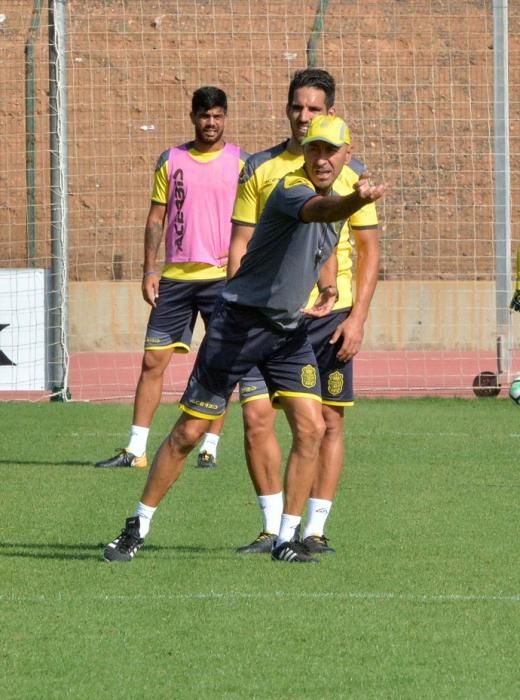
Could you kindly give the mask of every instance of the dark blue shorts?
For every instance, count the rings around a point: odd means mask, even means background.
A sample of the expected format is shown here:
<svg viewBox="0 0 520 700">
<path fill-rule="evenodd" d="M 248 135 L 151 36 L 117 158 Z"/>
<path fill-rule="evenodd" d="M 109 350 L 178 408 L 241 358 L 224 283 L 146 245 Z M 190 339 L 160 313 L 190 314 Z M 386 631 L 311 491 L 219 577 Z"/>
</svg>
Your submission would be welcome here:
<svg viewBox="0 0 520 700">
<path fill-rule="evenodd" d="M 206 328 L 214 307 L 216 299 L 221 295 L 226 280 L 186 282 L 177 281 L 162 277 L 159 286 L 159 296 L 157 300 L 157 306 L 151 311 L 148 323 L 144 345 L 144 350 L 157 349 L 168 349 L 173 348 L 174 352 L 185 353 L 189 352 L 194 326 L 199 312 Z"/>
<path fill-rule="evenodd" d="M 338 325 L 348 317 L 351 309 L 334 312 L 322 318 L 308 318 L 305 323 L 309 337 L 317 359 L 320 375 L 322 391 L 322 403 L 329 405 L 338 405 L 343 406 L 352 404 L 354 400 L 353 389 L 353 359 L 344 362 L 338 359 L 336 355 L 341 345 L 341 340 L 333 345 L 329 343 L 330 338 Z"/>
<path fill-rule="evenodd" d="M 260 370 L 257 366 L 254 366 L 245 376 L 240 379 L 239 386 L 239 400 L 242 405 L 259 398 L 268 398 L 268 389 L 264 378 Z"/>
<path fill-rule="evenodd" d="M 229 303 L 219 299 L 201 345 L 185 392 L 180 402 L 181 409 L 194 416 L 215 419 L 224 413 L 229 399 L 237 382 L 256 366 L 264 377 L 269 395 L 274 407 L 280 397 L 305 397 L 320 401 L 321 390 L 317 363 L 305 329 L 303 325 L 292 331 L 284 332 L 274 329 L 266 318 L 256 309 Z"/>
<path fill-rule="evenodd" d="M 336 354 L 340 346 L 340 342 L 330 346 L 328 341 L 338 325 L 349 316 L 350 309 L 332 313 L 322 318 L 308 318 L 305 323 L 311 344 L 314 350 L 319 369 L 323 403 L 329 405 L 352 405 L 354 400 L 353 389 L 353 359 L 346 362 L 338 360 Z M 239 394 L 240 402 L 244 404 L 259 398 L 264 398 L 268 396 L 267 386 L 259 369 L 255 367 L 246 376 L 241 379 L 239 386 Z"/>
</svg>

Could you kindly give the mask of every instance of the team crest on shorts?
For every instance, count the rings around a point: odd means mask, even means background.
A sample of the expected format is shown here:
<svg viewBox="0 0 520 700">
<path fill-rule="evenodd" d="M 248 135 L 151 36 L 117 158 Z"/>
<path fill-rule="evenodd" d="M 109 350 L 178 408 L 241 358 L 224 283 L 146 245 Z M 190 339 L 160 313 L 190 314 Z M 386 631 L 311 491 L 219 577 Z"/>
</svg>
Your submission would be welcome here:
<svg viewBox="0 0 520 700">
<path fill-rule="evenodd" d="M 301 382 L 304 387 L 309 388 L 316 386 L 317 380 L 317 375 L 316 368 L 312 365 L 308 364 L 302 368 L 301 373 Z"/>
<path fill-rule="evenodd" d="M 337 396 L 341 394 L 343 390 L 344 384 L 344 378 L 340 371 L 335 371 L 328 375 L 328 391 L 331 396 Z"/>
</svg>

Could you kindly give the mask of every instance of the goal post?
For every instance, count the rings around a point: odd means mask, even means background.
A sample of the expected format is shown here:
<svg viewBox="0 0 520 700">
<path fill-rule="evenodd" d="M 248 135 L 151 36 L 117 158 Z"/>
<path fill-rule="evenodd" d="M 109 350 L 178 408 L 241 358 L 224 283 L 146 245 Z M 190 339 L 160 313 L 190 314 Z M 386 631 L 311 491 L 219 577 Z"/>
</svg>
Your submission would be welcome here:
<svg viewBox="0 0 520 700">
<path fill-rule="evenodd" d="M 511 240 L 511 215 L 510 202 L 511 196 L 510 173 L 509 77 L 508 66 L 509 55 L 508 48 L 508 0 L 493 0 L 493 44 L 494 66 L 493 76 L 494 94 L 495 174 L 495 223 L 496 291 L 497 355 L 497 372 L 499 381 L 509 382 L 511 378 L 513 345 L 511 312 L 509 307 L 512 295 Z"/>
<path fill-rule="evenodd" d="M 66 28 L 67 24 L 65 12 L 66 0 L 49 0 L 48 9 L 49 83 L 50 187 L 50 226 L 51 260 L 49 279 L 48 312 L 48 359 L 49 385 L 52 400 L 67 401 L 70 397 L 69 383 L 68 320 L 69 234 L 68 211 L 68 154 L 67 133 L 68 119 L 67 96 L 67 77 Z"/>
</svg>

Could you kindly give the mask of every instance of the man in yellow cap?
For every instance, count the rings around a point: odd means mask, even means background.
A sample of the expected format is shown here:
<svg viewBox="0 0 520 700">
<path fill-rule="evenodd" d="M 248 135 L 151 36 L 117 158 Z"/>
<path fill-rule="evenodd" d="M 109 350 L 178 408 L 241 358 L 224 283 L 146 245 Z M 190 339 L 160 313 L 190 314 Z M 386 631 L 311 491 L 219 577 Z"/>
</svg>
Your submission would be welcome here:
<svg viewBox="0 0 520 700">
<path fill-rule="evenodd" d="M 281 179 L 270 196 L 237 273 L 227 282 L 210 322 L 181 402 L 182 414 L 156 454 L 140 501 L 150 516 L 145 519 L 135 516 L 127 519 L 123 531 L 104 549 L 104 560 L 111 562 L 129 562 L 144 543 L 155 509 L 181 473 L 186 458 L 213 420 L 223 415 L 235 384 L 256 364 L 266 380 L 271 402 L 285 411 L 293 436 L 293 442 L 286 467 L 284 511 L 272 558 L 280 561 L 310 563 L 317 562 L 304 545 L 293 538 L 314 479 L 325 425 L 321 411 L 321 387 L 316 359 L 306 331 L 302 309 L 327 260 L 334 254 L 343 222 L 356 211 L 384 195 L 386 185 L 373 185 L 363 176 L 349 195 L 337 195 L 333 187 L 343 167 L 348 146 L 345 142 L 346 124 L 338 117 L 321 116 L 313 120 L 304 139 L 304 166 Z M 329 312 L 337 293 L 329 287 L 322 290 L 311 312 L 318 316 Z"/>
<path fill-rule="evenodd" d="M 304 527 L 300 536 L 310 550 L 316 553 L 330 553 L 334 551 L 325 535 L 325 528 L 344 466 L 345 409 L 354 404 L 353 358 L 361 348 L 365 323 L 379 273 L 379 243 L 378 220 L 375 204 L 369 203 L 350 217 L 341 230 L 338 251 L 337 282 L 337 299 L 331 313 L 319 318 L 307 317 L 305 324 L 319 367 L 322 396 L 322 412 L 326 427 L 320 450 L 320 459 L 315 481 L 308 499 Z M 335 82 L 332 75 L 323 69 L 308 68 L 295 72 L 289 86 L 286 111 L 290 129 L 290 138 L 249 158 L 241 175 L 234 208 L 232 234 L 228 262 L 228 276 L 232 276 L 238 267 L 268 199 L 280 179 L 303 164 L 303 142 L 312 118 L 321 115 L 335 115 Z M 263 523 L 260 534 L 251 542 L 238 548 L 240 554 L 270 553 L 278 534 L 283 507 L 281 474 L 282 454 L 274 431 L 275 418 L 266 385 L 259 371 L 252 371 L 240 383 L 240 399 L 243 411 L 245 452 L 248 469 L 256 493 Z M 347 144 L 345 165 L 334 185 L 334 190 L 341 194 L 352 193 L 354 184 L 366 168 L 353 154 L 347 129 L 344 136 Z M 356 252 L 356 292 L 354 297 L 352 288 L 353 240 Z M 319 293 L 315 286 L 307 306 L 312 306 Z"/>
</svg>

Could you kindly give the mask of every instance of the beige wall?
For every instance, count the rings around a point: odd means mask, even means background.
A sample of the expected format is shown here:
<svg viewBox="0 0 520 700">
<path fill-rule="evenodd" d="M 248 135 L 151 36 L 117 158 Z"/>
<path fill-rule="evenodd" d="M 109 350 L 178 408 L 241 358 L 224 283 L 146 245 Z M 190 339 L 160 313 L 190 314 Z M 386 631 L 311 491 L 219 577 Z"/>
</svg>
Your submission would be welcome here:
<svg viewBox="0 0 520 700">
<path fill-rule="evenodd" d="M 495 290 L 493 282 L 392 282 L 379 282 L 373 302 L 365 336 L 364 350 L 418 349 L 425 350 L 495 350 Z M 79 282 L 70 284 L 69 321 L 71 351 L 141 351 L 149 308 L 142 299 L 139 282 Z M 513 316 L 513 329 L 516 348 L 520 337 L 520 315 L 518 320 Z M 200 340 L 202 329 L 198 322 L 195 337 L 195 346 Z"/>
</svg>

